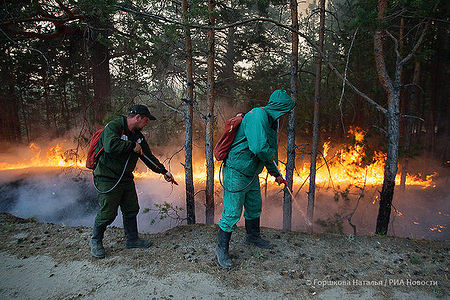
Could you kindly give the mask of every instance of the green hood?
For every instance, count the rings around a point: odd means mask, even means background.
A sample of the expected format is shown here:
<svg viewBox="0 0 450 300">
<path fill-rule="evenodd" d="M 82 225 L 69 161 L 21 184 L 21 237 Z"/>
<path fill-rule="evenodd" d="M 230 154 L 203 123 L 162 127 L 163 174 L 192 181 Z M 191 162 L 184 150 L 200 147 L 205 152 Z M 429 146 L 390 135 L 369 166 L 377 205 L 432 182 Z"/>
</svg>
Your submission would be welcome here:
<svg viewBox="0 0 450 300">
<path fill-rule="evenodd" d="M 264 108 L 267 113 L 275 120 L 284 115 L 294 108 L 296 103 L 292 100 L 284 90 L 275 90 L 271 95 L 268 103 Z"/>
</svg>

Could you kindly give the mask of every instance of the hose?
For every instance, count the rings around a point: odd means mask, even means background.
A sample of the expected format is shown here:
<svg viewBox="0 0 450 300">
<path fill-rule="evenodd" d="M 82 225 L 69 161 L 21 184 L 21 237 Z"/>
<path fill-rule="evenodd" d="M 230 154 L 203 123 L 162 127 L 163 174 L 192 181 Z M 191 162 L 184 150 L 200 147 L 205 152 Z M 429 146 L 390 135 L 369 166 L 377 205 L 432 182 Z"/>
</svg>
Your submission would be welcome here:
<svg viewBox="0 0 450 300">
<path fill-rule="evenodd" d="M 93 175 L 93 184 L 96 191 L 101 194 L 105 194 L 110 192 L 118 185 L 122 178 L 124 174 L 128 164 L 131 154 L 128 157 L 121 175 L 117 182 L 115 183 L 113 187 L 106 191 L 100 191 L 97 187 L 95 183 L 95 178 Z"/>
<path fill-rule="evenodd" d="M 233 191 L 229 190 L 223 185 L 221 176 L 222 170 L 223 164 L 224 166 L 224 162 L 223 160 L 220 166 L 219 173 L 219 181 L 223 189 L 227 191 L 227 192 L 234 193 L 240 192 L 246 189 L 252 184 L 256 177 L 258 177 L 256 173 L 253 178 L 244 188 L 237 190 Z"/>
</svg>

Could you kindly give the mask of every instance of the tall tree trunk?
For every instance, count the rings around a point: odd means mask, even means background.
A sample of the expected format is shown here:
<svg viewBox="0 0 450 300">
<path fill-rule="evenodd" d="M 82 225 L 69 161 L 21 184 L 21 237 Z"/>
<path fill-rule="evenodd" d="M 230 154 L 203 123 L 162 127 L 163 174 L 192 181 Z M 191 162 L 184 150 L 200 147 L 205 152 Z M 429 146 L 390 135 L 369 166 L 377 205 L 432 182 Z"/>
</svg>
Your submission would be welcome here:
<svg viewBox="0 0 450 300">
<path fill-rule="evenodd" d="M 23 124 L 25 131 L 26 138 L 27 144 L 29 144 L 31 140 L 30 141 L 29 125 L 28 118 L 27 107 L 23 99 L 22 92 L 23 91 L 19 90 L 18 95 L 18 99 L 20 104 L 20 108 Z M 20 117 L 18 115 L 18 117 L 20 121 Z"/>
<path fill-rule="evenodd" d="M 394 194 L 395 182 L 395 178 L 397 173 L 398 157 L 398 150 L 400 133 L 399 126 L 400 113 L 399 104 L 399 89 L 395 88 L 392 94 L 388 96 L 388 111 L 386 116 L 387 120 L 387 151 L 386 162 L 384 172 L 384 179 L 382 189 L 380 196 L 380 203 L 376 228 L 376 234 L 386 235 L 387 234 L 390 217 L 392 202 Z"/>
<path fill-rule="evenodd" d="M 395 185 L 395 179 L 397 171 L 398 159 L 399 133 L 400 105 L 400 85 L 401 67 L 399 57 L 397 57 L 394 80 L 393 83 L 388 74 L 384 58 L 383 43 L 386 31 L 378 29 L 375 33 L 374 38 L 374 47 L 376 67 L 378 78 L 386 93 L 387 97 L 388 106 L 386 114 L 387 130 L 387 154 L 384 172 L 384 179 L 382 189 L 380 196 L 380 203 L 376 228 L 376 234 L 386 235 L 387 234 Z M 378 0 L 378 18 L 382 23 L 384 20 L 384 13 L 387 6 L 387 0 Z"/>
<path fill-rule="evenodd" d="M 93 102 L 94 120 L 94 124 L 100 125 L 111 108 L 111 81 L 109 65 L 110 57 L 108 46 L 101 42 L 109 38 L 108 30 L 104 29 L 104 25 L 97 16 L 88 24 L 92 25 L 89 27 L 91 36 L 89 51 L 90 49 L 90 66 L 92 74 L 94 94 Z"/>
<path fill-rule="evenodd" d="M 207 172 L 206 187 L 206 224 L 214 224 L 214 171 L 213 148 L 214 118 L 215 89 L 214 70 L 215 44 L 215 31 L 211 28 L 208 32 L 208 39 L 207 80 L 207 107 L 206 130 L 206 139 L 205 148 Z M 215 5 L 214 0 L 208 0 L 208 5 L 209 19 L 208 26 L 215 26 L 215 17 L 213 12 Z"/>
<path fill-rule="evenodd" d="M 286 167 L 286 178 L 288 187 L 292 192 L 293 182 L 293 174 L 295 166 L 295 149 L 296 145 L 295 140 L 295 110 L 292 110 L 289 115 L 288 134 L 287 160 Z M 299 40 L 297 35 L 294 31 L 292 35 L 291 72 L 291 77 L 290 81 L 291 91 L 291 98 L 295 101 L 297 101 L 298 87 L 298 82 L 297 78 L 298 72 L 298 44 Z M 292 203 L 293 199 L 288 191 L 284 191 L 283 214 L 283 230 L 291 230 L 292 224 Z M 297 0 L 292 0 L 290 1 L 292 28 L 298 32 L 298 7 Z"/>
<path fill-rule="evenodd" d="M 319 133 L 319 111 L 320 89 L 321 77 L 322 59 L 320 55 L 317 55 L 316 61 L 315 82 L 314 112 L 313 127 L 312 148 L 311 152 L 310 175 L 310 180 L 308 196 L 308 200 L 307 215 L 309 226 L 309 231 L 312 232 L 313 228 L 314 203 L 315 199 L 315 190 L 316 168 L 316 160 L 318 147 Z M 323 53 L 324 34 L 325 24 L 325 0 L 320 0 L 320 18 L 319 41 L 319 48 Z"/>
<path fill-rule="evenodd" d="M 186 101 L 185 124 L 185 141 L 184 145 L 185 149 L 185 173 L 186 195 L 187 224 L 195 224 L 195 207 L 194 190 L 193 175 L 192 152 L 192 142 L 193 132 L 192 128 L 193 124 L 193 99 L 194 95 L 193 66 L 192 44 L 189 26 L 185 26 L 185 40 L 186 62 L 186 72 L 187 86 Z M 183 21 L 188 24 L 188 0 L 182 0 L 183 14 Z"/>
</svg>

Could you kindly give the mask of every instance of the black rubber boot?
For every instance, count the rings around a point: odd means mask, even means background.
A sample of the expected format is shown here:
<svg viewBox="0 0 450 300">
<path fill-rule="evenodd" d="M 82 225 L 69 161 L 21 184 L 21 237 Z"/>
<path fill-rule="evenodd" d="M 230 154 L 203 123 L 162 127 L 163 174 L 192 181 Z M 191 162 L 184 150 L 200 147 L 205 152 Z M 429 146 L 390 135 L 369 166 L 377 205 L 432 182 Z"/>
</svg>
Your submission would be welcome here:
<svg viewBox="0 0 450 300">
<path fill-rule="evenodd" d="M 123 218 L 124 232 L 125 230 L 126 240 L 126 248 L 130 249 L 133 248 L 148 248 L 150 247 L 152 243 L 150 241 L 144 240 L 139 239 L 138 236 L 137 221 L 135 216 L 133 217 Z"/>
<path fill-rule="evenodd" d="M 245 224 L 247 235 L 246 243 L 249 245 L 253 245 L 259 247 L 259 248 L 268 249 L 272 248 L 272 246 L 270 242 L 261 238 L 260 231 L 260 218 L 256 218 L 258 219 L 250 220 L 245 219 Z"/>
<path fill-rule="evenodd" d="M 105 258 L 105 251 L 102 242 L 105 230 L 106 230 L 106 226 L 98 226 L 94 224 L 93 233 L 91 238 L 89 244 L 91 251 L 92 256 L 96 258 L 101 258 L 99 259 Z"/>
<path fill-rule="evenodd" d="M 226 232 L 219 228 L 218 233 L 218 243 L 215 249 L 215 253 L 217 258 L 218 263 L 220 267 L 229 269 L 232 268 L 233 264 L 228 252 L 229 248 L 229 243 L 231 236 L 232 232 Z"/>
</svg>

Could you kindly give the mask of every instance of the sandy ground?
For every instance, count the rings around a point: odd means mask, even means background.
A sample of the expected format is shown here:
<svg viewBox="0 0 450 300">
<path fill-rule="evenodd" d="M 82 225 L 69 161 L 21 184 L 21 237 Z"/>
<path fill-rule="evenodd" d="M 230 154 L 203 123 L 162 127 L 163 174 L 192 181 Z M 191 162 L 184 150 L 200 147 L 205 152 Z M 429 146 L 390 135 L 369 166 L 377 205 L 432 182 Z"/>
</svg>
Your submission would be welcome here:
<svg viewBox="0 0 450 300">
<path fill-rule="evenodd" d="M 89 255 L 88 243 L 91 228 L 62 226 L 22 219 L 6 214 L 0 214 L 0 299 L 332 299 L 423 299 L 448 298 L 450 289 L 448 277 L 450 241 L 430 241 L 383 237 L 354 237 L 320 234 L 306 234 L 263 228 L 263 234 L 277 245 L 273 250 L 264 250 L 246 246 L 244 229 L 240 229 L 233 234 L 230 252 L 236 266 L 230 270 L 222 270 L 216 264 L 213 252 L 217 227 L 204 225 L 180 226 L 163 233 L 142 235 L 154 243 L 149 249 L 124 249 L 123 229 L 109 227 L 104 242 L 108 258 L 101 260 L 94 259 Z"/>
</svg>

